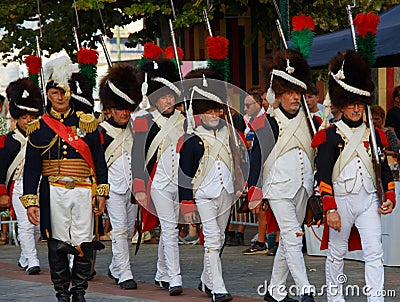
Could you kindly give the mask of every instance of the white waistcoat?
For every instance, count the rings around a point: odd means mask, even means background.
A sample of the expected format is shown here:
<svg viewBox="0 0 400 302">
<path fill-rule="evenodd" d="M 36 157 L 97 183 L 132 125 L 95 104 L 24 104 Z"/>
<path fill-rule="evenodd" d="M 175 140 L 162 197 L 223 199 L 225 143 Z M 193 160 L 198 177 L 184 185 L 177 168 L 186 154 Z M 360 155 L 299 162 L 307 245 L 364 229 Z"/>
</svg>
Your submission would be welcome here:
<svg viewBox="0 0 400 302">
<path fill-rule="evenodd" d="M 210 131 L 199 125 L 195 132 L 202 140 L 204 144 L 204 153 L 193 181 L 195 193 L 195 199 L 209 199 L 219 197 L 223 188 L 230 194 L 234 193 L 233 178 L 232 172 L 233 166 L 233 162 L 229 142 L 229 133 L 227 127 L 224 127 L 217 131 L 216 135 L 214 135 L 212 130 Z M 214 153 L 218 152 L 213 159 Z M 217 150 L 213 150 L 213 148 L 220 148 Z M 216 144 L 218 140 L 221 144 Z"/>
<path fill-rule="evenodd" d="M 369 129 L 363 124 L 358 128 L 359 134 L 354 134 L 353 130 L 349 128 L 346 124 L 341 121 L 337 123 L 337 133 L 342 136 L 345 143 L 344 149 L 342 151 L 337 160 L 332 178 L 333 184 L 334 194 L 339 196 L 346 195 L 350 193 L 357 194 L 363 186 L 368 193 L 372 193 L 376 191 L 375 186 L 375 181 L 370 171 L 373 171 L 372 162 L 368 150 L 364 145 L 364 141 L 368 142 L 369 136 Z"/>
<path fill-rule="evenodd" d="M 274 147 L 263 166 L 263 188 L 264 198 L 273 199 L 285 198 L 292 199 L 301 187 L 305 188 L 309 197 L 312 193 L 314 177 L 313 176 L 312 162 L 314 161 L 314 153 L 311 147 L 311 139 L 303 111 L 301 110 L 295 118 L 289 119 L 278 109 L 275 110 L 275 119 L 277 120 L 279 128 L 279 137 Z"/>
</svg>

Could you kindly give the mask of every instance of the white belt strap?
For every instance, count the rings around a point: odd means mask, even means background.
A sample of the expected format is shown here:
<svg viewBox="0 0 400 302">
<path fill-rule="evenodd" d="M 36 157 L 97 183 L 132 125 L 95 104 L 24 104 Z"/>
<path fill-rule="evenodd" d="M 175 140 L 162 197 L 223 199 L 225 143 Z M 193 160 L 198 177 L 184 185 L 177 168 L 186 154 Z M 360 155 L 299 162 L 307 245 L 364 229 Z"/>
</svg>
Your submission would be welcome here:
<svg viewBox="0 0 400 302">
<path fill-rule="evenodd" d="M 107 122 L 102 122 L 100 125 L 104 128 L 109 136 L 113 138 L 113 140 L 110 144 L 105 151 L 105 157 L 108 168 L 122 153 L 117 156 L 116 152 L 118 148 L 120 148 L 129 154 L 131 153 L 133 142 L 132 134 L 130 131 L 126 131 L 126 129 L 115 128 Z"/>
<path fill-rule="evenodd" d="M 370 129 L 364 124 L 357 128 L 354 133 L 343 121 L 340 121 L 335 124 L 339 130 L 345 137 L 348 142 L 344 147 L 341 155 L 336 162 L 333 169 L 332 176 L 333 183 L 339 176 L 341 168 L 345 167 L 354 157 L 358 155 L 370 174 L 373 179 L 375 185 L 375 175 L 373 169 L 372 162 L 362 142 L 369 139 Z"/>
<path fill-rule="evenodd" d="M 163 116 L 157 111 L 150 112 L 153 116 L 153 120 L 160 126 L 160 130 L 154 138 L 149 147 L 146 157 L 146 166 L 150 160 L 153 156 L 161 143 L 165 138 L 169 137 L 172 142 L 176 143 L 179 138 L 179 134 L 175 131 L 176 125 L 181 114 L 178 110 L 175 110 L 174 114 L 168 119 Z"/>
<path fill-rule="evenodd" d="M 6 181 L 5 183 L 7 187 L 9 185 L 8 184 L 15 171 L 19 165 L 23 166 L 24 165 L 26 150 L 27 142 L 27 138 L 23 136 L 23 134 L 17 129 L 16 128 L 14 135 L 13 133 L 13 138 L 18 141 L 20 142 L 21 146 L 20 150 L 16 157 L 15 157 L 8 170 L 7 171 L 6 177 Z M 17 175 L 14 175 L 13 179 L 16 180 L 18 179 L 22 172 Z"/>
</svg>

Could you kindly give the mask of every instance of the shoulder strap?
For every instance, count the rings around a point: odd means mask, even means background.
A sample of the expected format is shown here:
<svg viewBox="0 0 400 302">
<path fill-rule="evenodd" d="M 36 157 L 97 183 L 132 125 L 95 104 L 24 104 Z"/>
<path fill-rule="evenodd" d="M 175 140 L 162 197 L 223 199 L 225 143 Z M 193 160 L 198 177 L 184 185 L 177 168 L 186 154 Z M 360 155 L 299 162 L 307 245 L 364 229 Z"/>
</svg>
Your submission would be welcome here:
<svg viewBox="0 0 400 302">
<path fill-rule="evenodd" d="M 27 143 L 27 138 L 25 137 L 16 129 L 14 135 L 13 133 L 13 138 L 20 142 L 21 146 L 21 147 L 17 155 L 9 167 L 7 171 L 6 177 L 6 181 L 5 183 L 7 187 L 9 185 L 8 184 L 17 167 L 25 160 L 26 147 Z"/>
</svg>

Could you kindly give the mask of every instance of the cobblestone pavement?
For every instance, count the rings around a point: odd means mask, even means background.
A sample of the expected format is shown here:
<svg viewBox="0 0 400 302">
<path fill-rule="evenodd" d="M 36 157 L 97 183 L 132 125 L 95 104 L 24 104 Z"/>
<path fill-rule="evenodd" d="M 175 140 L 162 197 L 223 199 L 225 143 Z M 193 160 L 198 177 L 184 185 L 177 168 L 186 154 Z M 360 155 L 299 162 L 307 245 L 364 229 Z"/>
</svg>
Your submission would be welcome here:
<svg viewBox="0 0 400 302">
<path fill-rule="evenodd" d="M 201 246 L 180 245 L 181 269 L 183 280 L 184 293 L 178 297 L 170 297 L 167 291 L 155 289 L 153 285 L 156 266 L 157 244 L 142 244 L 138 255 L 134 257 L 134 245 L 131 250 L 131 261 L 135 279 L 138 283 L 138 289 L 129 291 L 120 289 L 106 275 L 111 256 L 111 246 L 110 241 L 105 241 L 106 249 L 99 252 L 96 262 L 97 276 L 90 282 L 86 297 L 88 301 L 149 301 L 211 301 L 207 297 L 196 289 L 198 284 L 202 268 L 203 250 Z M 38 243 L 38 250 L 42 271 L 40 275 L 30 276 L 17 267 L 19 255 L 19 247 L 12 245 L 0 246 L 0 301 L 55 301 L 54 291 L 50 280 L 47 256 L 47 247 L 45 243 Z M 264 285 L 270 277 L 274 257 L 263 255 L 242 255 L 241 251 L 247 247 L 241 246 L 237 247 L 226 247 L 222 256 L 224 276 L 227 288 L 234 297 L 234 301 L 259 301 L 263 298 L 257 291 L 264 291 Z M 305 256 L 306 264 L 310 281 L 316 288 L 319 293 L 325 281 L 324 270 L 325 257 L 315 257 Z M 385 288 L 390 296 L 396 293 L 396 297 L 386 297 L 385 301 L 400 301 L 400 267 L 385 267 Z M 345 273 L 347 277 L 347 285 L 359 286 L 361 293 L 364 282 L 364 266 L 362 262 L 354 261 L 345 261 Z M 361 295 L 350 295 L 346 301 L 366 301 L 366 297 Z M 326 301 L 326 295 L 319 295 L 315 301 Z M 289 275 L 288 285 L 292 285 L 293 281 Z"/>
</svg>

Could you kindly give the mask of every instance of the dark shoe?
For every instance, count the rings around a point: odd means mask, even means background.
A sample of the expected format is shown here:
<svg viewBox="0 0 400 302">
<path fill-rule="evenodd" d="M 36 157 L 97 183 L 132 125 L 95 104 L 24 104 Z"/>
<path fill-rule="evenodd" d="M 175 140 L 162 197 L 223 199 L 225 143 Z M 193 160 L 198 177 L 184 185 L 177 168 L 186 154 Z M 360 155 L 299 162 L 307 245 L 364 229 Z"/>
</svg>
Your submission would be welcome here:
<svg viewBox="0 0 400 302">
<path fill-rule="evenodd" d="M 169 290 L 169 282 L 163 281 L 159 281 L 155 280 L 155 286 L 156 288 Z"/>
<path fill-rule="evenodd" d="M 268 253 L 267 251 L 267 256 L 275 256 L 279 245 L 279 243 L 275 243 L 273 247 L 271 248 L 273 249 L 269 249 Z"/>
<path fill-rule="evenodd" d="M 21 263 L 19 261 L 18 263 L 18 267 L 24 270 L 25 270 L 29 267 L 27 266 L 23 267 Z"/>
<path fill-rule="evenodd" d="M 124 281 L 120 283 L 119 284 L 120 288 L 123 289 L 137 289 L 137 284 L 133 279 L 129 279 Z"/>
<path fill-rule="evenodd" d="M 254 243 L 247 249 L 242 252 L 245 255 L 265 254 L 268 252 L 268 248 L 266 247 L 265 242 L 261 247 L 257 242 L 255 243 Z"/>
<path fill-rule="evenodd" d="M 215 302 L 225 302 L 230 301 L 234 298 L 228 293 L 215 293 L 214 295 L 213 293 L 212 300 L 210 301 Z"/>
<path fill-rule="evenodd" d="M 72 302 L 86 302 L 86 300 L 84 296 L 84 293 L 75 293 L 77 294 L 73 294 L 72 297 Z"/>
<path fill-rule="evenodd" d="M 180 295 L 183 291 L 181 286 L 172 286 L 174 287 L 169 287 L 169 292 L 170 296 L 176 296 Z"/>
<path fill-rule="evenodd" d="M 90 281 L 94 279 L 94 278 L 97 273 L 94 269 L 93 272 L 92 271 L 87 280 Z"/>
<path fill-rule="evenodd" d="M 118 285 L 119 279 L 113 276 L 110 269 L 109 268 L 107 274 L 109 278 L 114 280 L 116 285 L 117 283 Z"/>
<path fill-rule="evenodd" d="M 35 266 L 31 267 L 27 270 L 29 275 L 36 275 L 40 273 L 40 267 L 38 266 Z"/>
<path fill-rule="evenodd" d="M 315 301 L 313 295 L 311 294 L 304 294 L 306 295 L 302 295 L 301 298 L 301 302 L 313 302 Z"/>
<path fill-rule="evenodd" d="M 198 290 L 200 290 L 202 292 L 206 293 L 209 298 L 212 298 L 213 297 L 211 289 L 209 289 L 201 280 L 198 286 Z"/>
<path fill-rule="evenodd" d="M 57 301 L 60 302 L 70 302 L 70 300 L 69 296 L 61 296 L 57 298 Z"/>
<path fill-rule="evenodd" d="M 236 237 L 236 232 L 234 231 L 228 231 L 227 235 L 226 236 L 225 245 L 230 246 L 237 246 L 238 244 Z"/>
<path fill-rule="evenodd" d="M 286 296 L 283 300 L 279 301 L 278 301 L 272 297 L 268 291 L 267 292 L 264 297 L 264 301 L 271 302 L 297 302 L 299 301 L 291 298 L 287 295 Z"/>
</svg>

